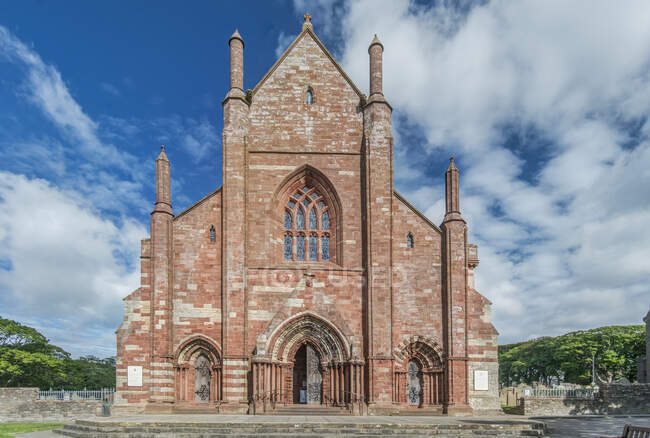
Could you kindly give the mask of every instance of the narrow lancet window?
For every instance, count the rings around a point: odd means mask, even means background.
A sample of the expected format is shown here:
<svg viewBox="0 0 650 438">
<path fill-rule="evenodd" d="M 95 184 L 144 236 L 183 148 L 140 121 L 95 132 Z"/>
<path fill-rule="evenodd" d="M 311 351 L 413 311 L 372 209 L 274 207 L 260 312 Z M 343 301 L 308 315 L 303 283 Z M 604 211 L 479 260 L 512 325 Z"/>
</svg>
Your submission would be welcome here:
<svg viewBox="0 0 650 438">
<path fill-rule="evenodd" d="M 287 262 L 292 260 L 292 255 L 293 251 L 292 249 L 293 243 L 293 239 L 291 235 L 285 235 L 284 240 L 284 258 Z"/>
<path fill-rule="evenodd" d="M 314 208 L 313 207 L 310 211 L 309 216 L 309 229 L 312 230 L 316 230 L 317 228 L 317 219 L 316 212 Z"/>
<path fill-rule="evenodd" d="M 321 219 L 322 225 L 321 225 L 323 230 L 329 230 L 329 215 L 327 211 L 322 214 L 322 218 Z"/>
<path fill-rule="evenodd" d="M 309 260 L 312 261 L 317 261 L 318 259 L 317 237 L 315 235 L 311 235 L 309 239 Z"/>
<path fill-rule="evenodd" d="M 298 235 L 297 240 L 296 260 L 300 261 L 304 261 L 305 259 L 305 237 L 303 236 L 299 236 Z"/>
<path fill-rule="evenodd" d="M 285 211 L 284 218 L 284 225 L 285 229 L 292 229 L 292 217 L 290 212 L 289 211 Z"/>
<path fill-rule="evenodd" d="M 321 241 L 322 261 L 328 261 L 330 260 L 329 247 L 329 237 L 324 235 L 321 239 Z"/>
<path fill-rule="evenodd" d="M 296 219 L 296 228 L 300 230 L 304 230 L 305 228 L 305 219 L 303 210 L 299 207 L 297 212 Z"/>
<path fill-rule="evenodd" d="M 210 230 L 209 231 L 209 238 L 210 242 L 216 242 L 216 231 L 214 227 L 215 226 L 211 226 Z"/>
<path fill-rule="evenodd" d="M 312 105 L 314 100 L 313 91 L 310 86 L 306 93 L 305 100 L 305 104 Z"/>
<path fill-rule="evenodd" d="M 406 241 L 406 244 L 407 248 L 413 248 L 414 246 L 414 239 L 412 234 L 410 233 L 408 233 Z"/>
</svg>

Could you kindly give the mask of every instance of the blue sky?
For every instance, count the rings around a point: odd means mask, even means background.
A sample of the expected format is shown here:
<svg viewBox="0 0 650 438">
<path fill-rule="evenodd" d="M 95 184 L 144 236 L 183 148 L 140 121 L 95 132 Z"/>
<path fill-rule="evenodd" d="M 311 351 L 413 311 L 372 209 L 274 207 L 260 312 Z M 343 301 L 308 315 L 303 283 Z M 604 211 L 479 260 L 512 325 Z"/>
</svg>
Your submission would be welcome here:
<svg viewBox="0 0 650 438">
<path fill-rule="evenodd" d="M 228 88 L 228 38 L 237 27 L 245 40 L 245 87 L 252 88 L 299 32 L 304 12 L 312 13 L 315 31 L 362 90 L 368 89 L 367 46 L 376 32 L 384 45 L 384 91 L 394 108 L 396 187 L 437 224 L 443 216 L 443 174 L 449 156 L 454 155 L 461 172 L 461 207 L 470 227 L 470 240 L 478 244 L 481 264 L 477 270 L 477 288 L 493 302 L 493 319 L 502 343 L 603 325 L 639 323 L 650 306 L 647 281 L 650 276 L 650 142 L 650 5 L 646 2 L 618 4 L 589 1 L 488 2 L 456 1 L 421 2 L 395 1 L 296 0 L 265 2 L 109 2 L 3 2 L 0 10 L 0 314 L 37 327 L 54 342 L 74 354 L 114 355 L 114 331 L 122 321 L 122 298 L 139 285 L 139 240 L 148 235 L 148 221 L 153 201 L 154 159 L 164 143 L 172 165 L 174 212 L 179 212 L 221 184 L 221 102 Z"/>
</svg>

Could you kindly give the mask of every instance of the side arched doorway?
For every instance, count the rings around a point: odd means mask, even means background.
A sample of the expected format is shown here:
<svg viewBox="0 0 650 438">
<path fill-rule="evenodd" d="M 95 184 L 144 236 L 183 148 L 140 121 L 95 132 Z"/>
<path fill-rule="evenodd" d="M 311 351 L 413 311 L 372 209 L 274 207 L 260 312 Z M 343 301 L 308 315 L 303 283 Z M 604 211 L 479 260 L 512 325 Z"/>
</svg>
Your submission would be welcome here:
<svg viewBox="0 0 650 438">
<path fill-rule="evenodd" d="M 407 408 L 441 408 L 445 399 L 444 374 L 444 366 L 441 356 L 442 352 L 438 344 L 423 337 L 418 337 L 407 341 L 398 346 L 395 355 L 395 365 L 393 377 L 393 402 Z"/>
<path fill-rule="evenodd" d="M 199 405 L 203 406 L 221 401 L 221 357 L 218 349 L 212 341 L 203 337 L 195 337 L 183 343 L 177 351 L 175 373 L 175 402 L 182 404 Z"/>
</svg>

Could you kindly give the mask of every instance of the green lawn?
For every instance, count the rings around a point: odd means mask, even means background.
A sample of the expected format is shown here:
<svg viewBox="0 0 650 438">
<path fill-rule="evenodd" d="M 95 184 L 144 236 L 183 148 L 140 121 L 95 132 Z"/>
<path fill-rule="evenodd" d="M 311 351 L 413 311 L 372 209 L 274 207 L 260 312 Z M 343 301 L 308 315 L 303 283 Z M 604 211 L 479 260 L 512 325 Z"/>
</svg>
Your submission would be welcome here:
<svg viewBox="0 0 650 438">
<path fill-rule="evenodd" d="M 16 434 L 39 431 L 57 429 L 62 427 L 64 423 L 0 423 L 0 438 L 9 438 L 15 436 Z"/>
</svg>

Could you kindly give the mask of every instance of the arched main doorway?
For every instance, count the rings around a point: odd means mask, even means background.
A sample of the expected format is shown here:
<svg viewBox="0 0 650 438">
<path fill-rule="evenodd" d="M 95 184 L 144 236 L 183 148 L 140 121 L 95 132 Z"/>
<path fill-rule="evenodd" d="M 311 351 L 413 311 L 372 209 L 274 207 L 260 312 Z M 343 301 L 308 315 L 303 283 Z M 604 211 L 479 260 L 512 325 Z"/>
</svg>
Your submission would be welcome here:
<svg viewBox="0 0 650 438">
<path fill-rule="evenodd" d="M 322 400 L 322 390 L 323 376 L 320 357 L 318 353 L 309 343 L 304 343 L 298 350 L 294 358 L 293 371 L 293 387 L 292 394 L 294 404 L 320 404 Z"/>
<path fill-rule="evenodd" d="M 311 312 L 306 312 L 285 320 L 269 333 L 264 350 L 265 355 L 253 358 L 252 377 L 252 400 L 257 401 L 270 400 L 290 404 L 294 403 L 340 405 L 363 400 L 363 362 L 350 357 L 350 345 L 343 333 L 330 321 Z"/>
</svg>

